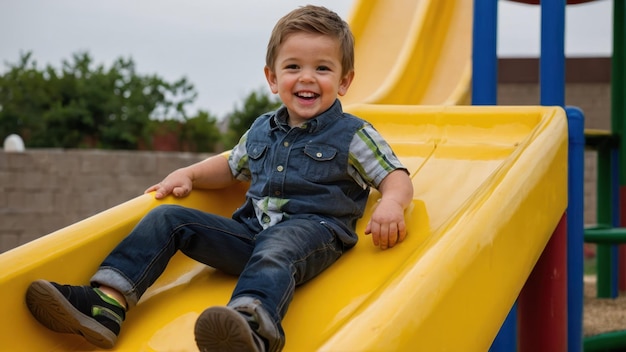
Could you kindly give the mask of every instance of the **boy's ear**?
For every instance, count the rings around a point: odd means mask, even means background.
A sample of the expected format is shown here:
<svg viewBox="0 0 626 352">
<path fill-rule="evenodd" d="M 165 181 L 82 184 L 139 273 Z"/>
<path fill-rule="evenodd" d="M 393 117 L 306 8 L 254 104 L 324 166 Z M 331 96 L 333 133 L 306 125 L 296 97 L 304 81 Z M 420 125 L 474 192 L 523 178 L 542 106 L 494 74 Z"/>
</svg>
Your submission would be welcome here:
<svg viewBox="0 0 626 352">
<path fill-rule="evenodd" d="M 352 82 L 355 74 L 356 73 L 352 70 L 352 71 L 348 72 L 341 80 L 339 84 L 338 95 L 343 96 L 347 93 L 348 89 Z"/>
<path fill-rule="evenodd" d="M 273 94 L 277 94 L 278 92 L 277 77 L 275 73 L 267 66 L 264 67 L 264 72 L 271 91 Z"/>
</svg>

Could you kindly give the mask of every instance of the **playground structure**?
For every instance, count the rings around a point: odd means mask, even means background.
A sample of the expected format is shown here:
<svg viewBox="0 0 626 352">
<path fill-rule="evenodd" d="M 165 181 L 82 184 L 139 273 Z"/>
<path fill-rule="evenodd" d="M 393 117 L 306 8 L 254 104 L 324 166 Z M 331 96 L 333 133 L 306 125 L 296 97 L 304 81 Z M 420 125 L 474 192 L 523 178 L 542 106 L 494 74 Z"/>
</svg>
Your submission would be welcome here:
<svg viewBox="0 0 626 352">
<path fill-rule="evenodd" d="M 424 350 L 516 350 L 580 350 L 582 346 L 582 151 L 584 144 L 582 113 L 568 107 L 569 127 L 563 109 L 563 22 L 565 2 L 554 1 L 542 6 L 542 33 L 561 33 L 560 43 L 542 38 L 541 107 L 452 107 L 466 101 L 471 83 L 473 105 L 495 105 L 495 31 L 495 0 L 423 1 L 361 1 L 356 2 L 350 21 L 357 38 L 357 72 L 367 72 L 343 102 L 347 110 L 372 121 L 391 144 L 410 171 L 416 193 L 408 213 L 410 237 L 401 246 L 385 252 L 376 251 L 366 237 L 335 266 L 319 278 L 299 289 L 284 324 L 288 337 L 286 350 L 404 350 L 418 346 Z M 0 299 L 11 303 L 8 314 L 16 320 L 4 330 L 14 338 L 0 341 L 1 350 L 78 350 L 89 348 L 81 339 L 51 333 L 31 319 L 22 300 L 28 282 L 40 278 L 66 282 L 85 282 L 101 260 L 149 209 L 159 204 L 149 195 L 144 195 L 0 256 Z M 196 317 L 208 305 L 226 303 L 235 280 L 177 255 L 164 274 L 129 314 L 116 350 L 194 349 L 191 330 Z M 182 200 L 166 200 L 227 215 L 242 199 L 245 186 L 214 192 L 196 192 Z M 385 42 L 380 30 L 404 23 L 408 35 L 399 42 Z M 481 21 L 474 22 L 473 79 L 470 84 L 472 22 L 466 19 L 472 8 Z M 623 2 L 615 0 L 616 16 L 623 15 Z M 367 217 L 378 196 L 374 191 L 369 199 Z M 423 50 L 427 36 L 436 50 Z M 417 65 L 423 72 L 406 73 Z M 364 221 L 356 229 L 363 234 Z M 383 65 L 381 59 L 396 59 Z M 554 271 L 560 274 L 546 281 Z M 516 300 L 518 308 L 509 313 Z"/>
<path fill-rule="evenodd" d="M 613 1 L 613 48 L 611 74 L 611 131 L 590 130 L 585 132 L 587 147 L 596 151 L 598 156 L 597 191 L 598 198 L 596 226 L 584 230 L 584 241 L 597 244 L 597 294 L 599 298 L 611 299 L 626 291 L 626 230 L 626 145 L 623 141 L 626 135 L 626 84 L 625 73 L 626 45 L 626 4 L 622 1 Z M 626 348 L 626 331 L 615 331 L 585 339 L 584 345 L 585 351 L 616 350 Z"/>
<path fill-rule="evenodd" d="M 582 296 L 581 280 L 582 268 L 582 256 L 581 237 L 588 243 L 596 243 L 598 248 L 597 283 L 598 298 L 615 298 L 622 291 L 626 291 L 626 246 L 618 244 L 626 243 L 626 231 L 623 227 L 626 222 L 626 194 L 623 187 L 626 183 L 626 149 L 620 141 L 626 131 L 623 122 L 626 116 L 624 108 L 625 89 L 624 70 L 626 22 L 624 1 L 613 1 L 613 45 L 611 95 L 611 131 L 584 131 L 584 139 L 580 134 L 580 126 L 584 126 L 582 112 L 574 108 L 567 108 L 570 128 L 570 155 L 569 175 L 568 236 L 567 241 L 568 271 L 568 351 L 579 351 L 581 338 Z M 541 105 L 564 105 L 564 18 L 565 0 L 542 3 L 541 34 L 541 62 L 540 67 Z M 597 225 L 582 231 L 583 182 L 580 178 L 584 167 L 579 159 L 582 142 L 589 149 L 597 150 L 598 155 L 597 202 Z M 583 339 L 584 351 L 622 350 L 626 348 L 626 331 L 615 331 Z M 488 85 L 483 97 L 475 95 L 474 104 L 482 99 L 495 101 L 493 84 L 488 80 L 481 83 Z M 505 323 L 501 335 L 511 338 L 514 327 L 505 327 L 514 320 L 514 311 Z M 485 15 L 495 10 L 485 0 Z M 566 4 L 577 4 L 594 0 L 568 0 Z M 515 350 L 503 343 L 502 350 Z M 519 1 L 538 5 L 539 1 Z M 480 52 L 474 42 L 475 53 Z M 476 41 L 486 36 L 475 36 Z M 483 62 L 494 59 L 487 57 Z M 479 72 L 474 69 L 475 78 Z"/>
<path fill-rule="evenodd" d="M 617 331 L 586 338 L 582 344 L 582 242 L 598 243 L 598 297 L 613 298 L 626 289 L 626 247 L 616 245 L 626 243 L 624 225 L 626 221 L 626 194 L 623 187 L 626 179 L 626 151 L 624 144 L 619 142 L 626 131 L 623 122 L 626 117 L 624 107 L 625 89 L 624 70 L 626 22 L 623 1 L 613 1 L 613 44 L 611 96 L 611 131 L 584 131 L 584 118 L 581 111 L 572 107 L 567 108 L 569 128 L 569 198 L 567 214 L 567 239 L 561 241 L 563 248 L 547 246 L 543 256 L 553 259 L 551 265 L 559 265 L 556 260 L 565 254 L 567 258 L 567 295 L 554 295 L 555 299 L 567 297 L 567 313 L 562 323 L 567 326 L 567 340 L 565 344 L 558 342 L 561 338 L 548 334 L 543 341 L 532 340 L 521 331 L 517 344 L 523 350 L 547 350 L 592 351 L 621 350 L 626 349 L 626 331 Z M 564 60 L 565 5 L 588 2 L 594 0 L 560 0 L 541 3 L 541 48 L 540 75 L 541 105 L 556 105 L 564 107 Z M 475 22 L 474 43 L 473 95 L 472 100 L 473 105 L 496 105 L 497 70 L 495 66 L 496 60 L 496 25 L 497 1 L 487 1 L 475 0 L 475 17 L 485 21 Z M 598 225 L 583 231 L 582 212 L 583 196 L 583 145 L 598 151 Z M 526 320 L 524 316 L 517 317 L 515 306 L 504 323 L 491 351 L 516 351 L 516 322 Z M 538 0 L 514 0 L 520 2 L 539 5 Z M 542 324 L 542 319 L 536 319 L 538 329 L 550 328 Z M 559 235 L 555 233 L 551 241 L 555 242 Z"/>
</svg>

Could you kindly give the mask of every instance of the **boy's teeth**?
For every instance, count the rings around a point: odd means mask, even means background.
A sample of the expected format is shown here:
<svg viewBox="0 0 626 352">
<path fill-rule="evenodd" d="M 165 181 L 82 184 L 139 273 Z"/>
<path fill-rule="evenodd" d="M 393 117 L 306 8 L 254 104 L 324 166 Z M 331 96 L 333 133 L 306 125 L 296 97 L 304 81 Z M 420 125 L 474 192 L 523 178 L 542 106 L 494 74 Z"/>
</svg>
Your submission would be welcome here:
<svg viewBox="0 0 626 352">
<path fill-rule="evenodd" d="M 315 94 L 310 92 L 302 92 L 297 94 L 299 95 L 297 96 L 306 97 L 304 98 L 309 98 L 314 97 Z"/>
</svg>

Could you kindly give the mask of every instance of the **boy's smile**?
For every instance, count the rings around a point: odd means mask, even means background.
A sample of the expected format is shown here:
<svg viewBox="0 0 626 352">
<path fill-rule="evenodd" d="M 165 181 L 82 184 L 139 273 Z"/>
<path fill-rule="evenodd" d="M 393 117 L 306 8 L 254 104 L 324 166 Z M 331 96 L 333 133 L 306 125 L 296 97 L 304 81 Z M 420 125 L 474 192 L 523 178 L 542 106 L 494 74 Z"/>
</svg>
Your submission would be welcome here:
<svg viewBox="0 0 626 352">
<path fill-rule="evenodd" d="M 265 72 L 271 91 L 279 96 L 289 112 L 289 123 L 292 127 L 300 125 L 326 111 L 334 102 L 338 96 L 346 93 L 354 75 L 352 70 L 342 77 L 341 52 L 338 40 L 328 36 L 303 32 L 299 32 L 288 36 L 281 46 L 278 53 L 274 67 L 265 67 Z"/>
</svg>

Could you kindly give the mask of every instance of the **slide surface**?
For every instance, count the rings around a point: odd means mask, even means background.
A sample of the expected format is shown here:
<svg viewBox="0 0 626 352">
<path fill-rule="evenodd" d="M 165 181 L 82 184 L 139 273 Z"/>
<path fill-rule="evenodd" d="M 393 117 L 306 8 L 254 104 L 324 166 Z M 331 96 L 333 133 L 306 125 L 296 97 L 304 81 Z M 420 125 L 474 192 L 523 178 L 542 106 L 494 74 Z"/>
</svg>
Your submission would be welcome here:
<svg viewBox="0 0 626 352">
<path fill-rule="evenodd" d="M 285 351 L 486 351 L 490 345 L 565 209 L 567 200 L 567 126 L 563 109 L 547 107 L 470 107 L 444 106 L 460 84 L 453 84 L 454 88 L 438 106 L 379 105 L 393 103 L 378 99 L 377 104 L 349 104 L 346 110 L 371 121 L 388 140 L 410 171 L 415 190 L 414 201 L 407 214 L 410 235 L 401 245 L 384 252 L 373 246 L 369 237 L 362 235 L 360 242 L 325 273 L 298 289 L 284 323 L 287 336 Z M 86 351 L 95 349 L 77 336 L 56 334 L 39 325 L 28 313 L 23 297 L 29 282 L 39 278 L 66 283 L 84 284 L 106 255 L 148 210 L 162 203 L 146 194 L 25 245 L 0 255 L 0 301 L 5 302 L 5 316 L 0 343 L 1 351 Z M 237 279 L 205 267 L 177 253 L 162 277 L 146 293 L 136 308 L 130 311 L 114 351 L 194 351 L 193 325 L 198 315 L 208 306 L 226 304 Z M 164 200 L 227 215 L 243 200 L 245 184 L 230 189 L 208 192 L 194 192 L 183 200 L 170 199 Z M 429 6 L 448 1 L 414 1 L 420 15 L 410 21 L 417 22 L 435 19 L 425 17 Z M 367 208 L 366 219 L 375 205 L 380 194 L 373 190 Z M 358 9 L 364 5 L 358 2 L 353 17 L 361 19 Z M 371 11 L 381 17 L 386 9 L 381 7 Z M 362 234 L 366 221 L 358 223 L 357 231 Z"/>
<path fill-rule="evenodd" d="M 542 107 L 440 107 L 356 105 L 350 111 L 372 121 L 393 146 L 409 170 L 416 190 L 413 204 L 407 213 L 410 236 L 402 244 L 386 252 L 376 249 L 367 235 L 334 266 L 313 281 L 299 288 L 284 323 L 288 338 L 285 351 L 411 351 L 416 346 L 425 351 L 486 351 L 566 207 L 567 177 L 567 129 L 563 109 Z M 0 350 L 57 351 L 90 350 L 90 346 L 77 337 L 53 333 L 39 325 L 29 314 L 22 298 L 29 281 L 39 278 L 74 283 L 85 283 L 104 257 L 147 210 L 159 204 L 149 195 L 142 196 L 6 253 L 0 255 L 0 297 L 10 321 L 4 320 Z M 197 316 L 208 306 L 226 304 L 236 279 L 193 262 L 182 255 L 176 255 L 163 275 L 128 315 L 116 351 L 150 351 L 195 350 L 191 328 Z M 223 191 L 195 192 L 184 200 L 167 200 L 227 215 L 240 203 L 244 193 L 244 186 Z M 373 191 L 368 208 L 369 214 L 379 195 Z M 363 233 L 365 221 L 360 221 L 357 232 Z"/>
<path fill-rule="evenodd" d="M 355 39 L 355 79 L 347 95 L 341 99 L 345 106 L 354 103 L 408 105 L 466 105 L 470 103 L 473 6 L 473 0 L 442 1 L 438 0 L 356 0 L 351 12 L 349 20 Z"/>
</svg>

